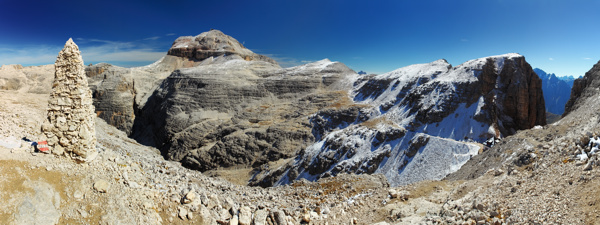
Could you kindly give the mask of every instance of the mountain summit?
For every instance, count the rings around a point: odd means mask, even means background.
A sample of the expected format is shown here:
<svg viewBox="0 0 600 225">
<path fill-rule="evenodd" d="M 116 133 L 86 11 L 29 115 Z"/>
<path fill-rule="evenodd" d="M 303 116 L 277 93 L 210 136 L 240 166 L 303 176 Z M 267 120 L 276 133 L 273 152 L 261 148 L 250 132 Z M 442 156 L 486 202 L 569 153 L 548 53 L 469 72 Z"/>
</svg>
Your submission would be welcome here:
<svg viewBox="0 0 600 225">
<path fill-rule="evenodd" d="M 185 36 L 177 38 L 167 53 L 169 55 L 187 58 L 196 61 L 201 61 L 210 57 L 214 57 L 230 55 L 238 55 L 244 59 L 249 61 L 252 60 L 264 61 L 276 64 L 278 63 L 276 61 L 266 56 L 256 54 L 243 46 L 241 43 L 232 37 L 225 34 L 218 30 L 213 30 L 204 32 L 196 36 Z"/>
</svg>

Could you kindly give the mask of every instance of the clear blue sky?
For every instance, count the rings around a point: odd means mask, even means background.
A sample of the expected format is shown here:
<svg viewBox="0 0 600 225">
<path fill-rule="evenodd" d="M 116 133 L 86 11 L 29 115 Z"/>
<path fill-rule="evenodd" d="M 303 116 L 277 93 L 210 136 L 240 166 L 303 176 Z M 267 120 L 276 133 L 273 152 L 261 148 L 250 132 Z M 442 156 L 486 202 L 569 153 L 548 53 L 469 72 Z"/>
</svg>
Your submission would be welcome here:
<svg viewBox="0 0 600 225">
<path fill-rule="evenodd" d="M 513 52 L 523 54 L 531 65 L 558 75 L 582 75 L 600 60 L 600 1 L 583 0 L 567 1 L 537 0 L 493 0 L 385 1 L 381 0 L 349 1 L 304 0 L 300 1 L 273 0 L 235 1 L 220 0 L 206 1 L 169 0 L 118 1 L 72 0 L 54 1 L 0 0 L 0 64 L 12 64 L 35 65 L 52 63 L 67 39 L 71 36 L 82 50 L 85 63 L 109 62 L 120 66 L 133 66 L 149 64 L 163 56 L 178 36 L 195 35 L 213 28 L 232 36 L 257 53 L 271 56 L 285 66 L 296 65 L 325 58 L 344 63 L 355 70 L 362 70 L 372 73 L 382 73 L 415 63 L 425 63 L 444 58 L 454 65 L 476 58 Z"/>
</svg>

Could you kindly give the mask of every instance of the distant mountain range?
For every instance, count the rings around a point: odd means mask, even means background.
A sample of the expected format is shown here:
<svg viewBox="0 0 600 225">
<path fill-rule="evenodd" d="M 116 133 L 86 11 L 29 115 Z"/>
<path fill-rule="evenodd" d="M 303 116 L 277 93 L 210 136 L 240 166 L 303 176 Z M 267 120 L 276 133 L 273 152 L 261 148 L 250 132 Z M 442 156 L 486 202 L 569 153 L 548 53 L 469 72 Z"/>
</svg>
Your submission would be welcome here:
<svg viewBox="0 0 600 225">
<path fill-rule="evenodd" d="M 567 76 L 561 77 L 557 76 L 553 73 L 547 73 L 541 69 L 535 67 L 534 71 L 542 80 L 542 86 L 546 107 L 546 111 L 554 114 L 561 115 L 564 113 L 566 103 L 569 99 L 574 80 L 577 79 L 573 76 Z"/>
</svg>

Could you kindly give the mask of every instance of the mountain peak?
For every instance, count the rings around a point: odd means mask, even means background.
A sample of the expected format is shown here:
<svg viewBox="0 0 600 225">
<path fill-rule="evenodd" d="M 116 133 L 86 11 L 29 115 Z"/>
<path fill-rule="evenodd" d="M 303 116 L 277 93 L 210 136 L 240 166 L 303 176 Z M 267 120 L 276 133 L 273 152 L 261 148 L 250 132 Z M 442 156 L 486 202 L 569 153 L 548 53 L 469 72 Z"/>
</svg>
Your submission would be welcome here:
<svg viewBox="0 0 600 225">
<path fill-rule="evenodd" d="M 246 60 L 251 61 L 264 61 L 277 64 L 274 60 L 266 56 L 256 54 L 250 50 L 246 48 L 238 41 L 234 38 L 218 30 L 213 29 L 195 36 L 183 36 L 176 39 L 167 53 L 169 55 L 181 57 L 196 61 L 200 61 L 212 57 L 231 55 L 237 55 Z"/>
</svg>

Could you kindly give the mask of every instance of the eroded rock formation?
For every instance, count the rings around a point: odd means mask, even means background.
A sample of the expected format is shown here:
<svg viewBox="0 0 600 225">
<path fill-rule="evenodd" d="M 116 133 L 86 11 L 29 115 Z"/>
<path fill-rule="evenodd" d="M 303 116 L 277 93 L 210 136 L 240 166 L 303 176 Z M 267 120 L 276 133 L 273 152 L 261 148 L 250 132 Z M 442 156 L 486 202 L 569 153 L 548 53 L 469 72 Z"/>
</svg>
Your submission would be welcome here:
<svg viewBox="0 0 600 225">
<path fill-rule="evenodd" d="M 66 43 L 63 49 L 59 54 L 55 63 L 55 72 L 54 81 L 52 85 L 52 92 L 49 99 L 47 117 L 42 126 L 42 131 L 47 138 L 48 144 L 51 148 L 52 153 L 59 155 L 66 154 L 78 160 L 85 161 L 90 161 L 98 154 L 96 148 L 97 141 L 95 135 L 95 115 L 91 91 L 88 86 L 87 79 L 84 72 L 84 64 L 78 47 L 70 38 Z"/>
<path fill-rule="evenodd" d="M 119 129 L 125 131 L 128 135 L 132 135 L 132 129 L 135 119 L 141 112 L 147 101 L 159 84 L 173 72 L 180 69 L 221 63 L 228 60 L 241 58 L 248 61 L 261 61 L 270 63 L 267 68 L 279 68 L 276 62 L 268 57 L 256 54 L 242 46 L 237 40 L 217 30 L 200 33 L 197 37 L 187 36 L 178 38 L 173 44 L 167 55 L 153 64 L 143 67 L 125 68 L 103 63 L 87 67 L 86 71 L 93 94 L 94 102 L 98 116 Z"/>
<path fill-rule="evenodd" d="M 354 76 L 354 72 L 342 64 L 325 60 L 293 68 L 281 69 L 278 65 L 263 61 L 248 61 L 236 55 L 205 59 L 210 62 L 191 68 L 177 70 L 164 80 L 145 105 L 134 126 L 133 137 L 143 143 L 158 146 L 167 159 L 183 162 L 186 166 L 203 171 L 221 167 L 240 166 L 258 166 L 277 159 L 293 157 L 296 153 L 314 142 L 308 119 L 309 115 L 345 97 L 345 91 L 337 92 L 336 82 L 347 76 Z"/>
</svg>

